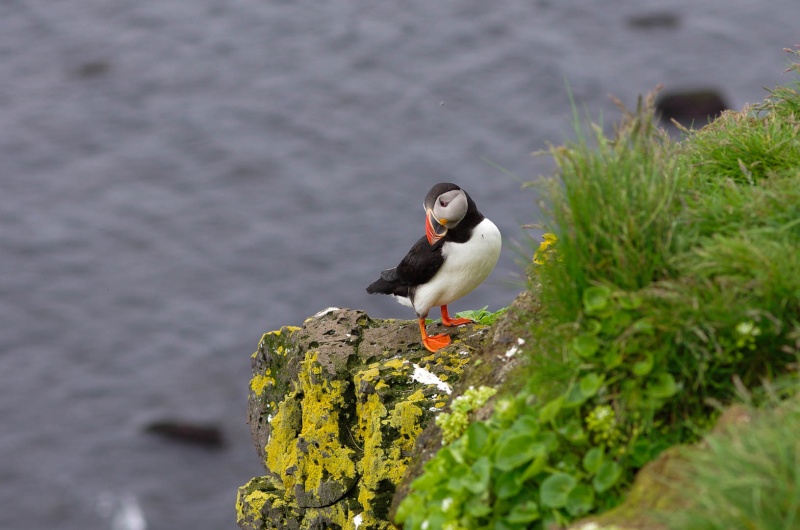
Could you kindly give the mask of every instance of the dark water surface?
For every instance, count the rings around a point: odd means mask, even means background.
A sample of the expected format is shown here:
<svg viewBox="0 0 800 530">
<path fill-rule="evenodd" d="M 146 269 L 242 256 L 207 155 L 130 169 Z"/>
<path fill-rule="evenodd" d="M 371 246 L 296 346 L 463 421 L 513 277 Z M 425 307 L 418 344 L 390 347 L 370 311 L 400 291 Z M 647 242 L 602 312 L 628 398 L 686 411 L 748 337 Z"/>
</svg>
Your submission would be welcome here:
<svg viewBox="0 0 800 530">
<path fill-rule="evenodd" d="M 763 87 L 789 81 L 783 48 L 800 43 L 800 3 L 793 0 L 634 2 L 405 0 L 400 2 L 151 0 L 46 2 L 38 0 L 0 2 L 0 431 L 0 530 L 235 529 L 235 488 L 261 472 L 244 420 L 250 356 L 263 332 L 302 320 L 327 306 L 362 308 L 377 317 L 411 317 L 410 311 L 383 297 L 369 298 L 363 290 L 381 269 L 394 265 L 423 230 L 422 198 L 432 183 L 451 180 L 462 185 L 503 232 L 506 243 L 500 265 L 487 283 L 452 309 L 505 306 L 518 292 L 514 242 L 528 245 L 521 224 L 541 221 L 533 191 L 520 191 L 519 180 L 531 180 L 551 169 L 549 160 L 529 154 L 570 136 L 567 80 L 579 104 L 609 122 L 617 118 L 609 93 L 634 106 L 636 96 L 663 82 L 668 89 L 718 87 L 734 109 L 763 98 Z M 165 418 L 214 423 L 222 428 L 229 445 L 221 452 L 175 444 L 142 432 L 147 423 Z"/>
</svg>

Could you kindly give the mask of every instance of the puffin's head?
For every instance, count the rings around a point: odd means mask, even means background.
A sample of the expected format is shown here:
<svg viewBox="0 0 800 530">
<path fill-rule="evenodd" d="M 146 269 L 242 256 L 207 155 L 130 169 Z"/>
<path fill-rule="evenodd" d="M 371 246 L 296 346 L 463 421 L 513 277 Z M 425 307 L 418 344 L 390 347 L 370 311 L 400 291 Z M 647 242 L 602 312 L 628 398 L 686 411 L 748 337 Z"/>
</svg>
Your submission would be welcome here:
<svg viewBox="0 0 800 530">
<path fill-rule="evenodd" d="M 445 236 L 448 230 L 455 228 L 462 219 L 466 216 L 468 208 L 468 201 L 467 194 L 455 184 L 449 183 L 439 183 L 432 187 L 426 196 L 423 204 L 426 212 L 426 237 L 431 245 L 435 244 L 438 240 Z"/>
</svg>

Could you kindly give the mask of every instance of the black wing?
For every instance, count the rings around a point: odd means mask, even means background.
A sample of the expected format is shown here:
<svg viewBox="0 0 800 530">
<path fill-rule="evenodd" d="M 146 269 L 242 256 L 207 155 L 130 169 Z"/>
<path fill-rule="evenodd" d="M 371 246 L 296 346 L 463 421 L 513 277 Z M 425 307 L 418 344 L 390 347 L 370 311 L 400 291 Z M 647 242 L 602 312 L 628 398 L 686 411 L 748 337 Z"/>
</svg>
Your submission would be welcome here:
<svg viewBox="0 0 800 530">
<path fill-rule="evenodd" d="M 377 293 L 392 294 L 400 296 L 409 296 L 411 288 L 427 282 L 434 276 L 441 266 L 444 260 L 441 253 L 442 240 L 431 246 L 425 237 L 422 237 L 414 245 L 397 267 L 382 271 L 380 279 L 368 286 L 367 291 L 372 294 Z"/>
</svg>

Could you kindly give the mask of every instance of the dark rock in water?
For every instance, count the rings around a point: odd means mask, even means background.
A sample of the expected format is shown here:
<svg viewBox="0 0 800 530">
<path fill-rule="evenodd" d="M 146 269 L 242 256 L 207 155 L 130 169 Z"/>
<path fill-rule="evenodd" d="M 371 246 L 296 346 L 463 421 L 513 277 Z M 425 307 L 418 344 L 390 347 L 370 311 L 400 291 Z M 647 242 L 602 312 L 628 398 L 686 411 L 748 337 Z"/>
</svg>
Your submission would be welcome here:
<svg viewBox="0 0 800 530">
<path fill-rule="evenodd" d="M 686 127 L 693 126 L 697 128 L 704 126 L 729 108 L 723 97 L 714 89 L 699 89 L 672 93 L 667 92 L 660 94 L 656 101 L 656 110 L 660 115 L 661 119 L 666 122 L 673 120 Z"/>
<path fill-rule="evenodd" d="M 92 61 L 81 64 L 74 72 L 78 77 L 85 78 L 90 78 L 99 77 L 108 73 L 111 67 L 110 63 L 100 60 L 98 61 Z"/>
<path fill-rule="evenodd" d="M 672 29 L 679 26 L 681 19 L 677 14 L 666 12 L 648 13 L 647 14 L 632 16 L 627 19 L 627 23 L 631 28 L 644 30 L 657 29 Z"/>
<path fill-rule="evenodd" d="M 222 449 L 225 445 L 224 435 L 219 427 L 212 425 L 205 425 L 197 424 L 175 420 L 164 420 L 151 423 L 145 428 L 146 432 L 158 435 L 167 439 L 186 444 L 196 445 L 214 449 Z"/>
</svg>

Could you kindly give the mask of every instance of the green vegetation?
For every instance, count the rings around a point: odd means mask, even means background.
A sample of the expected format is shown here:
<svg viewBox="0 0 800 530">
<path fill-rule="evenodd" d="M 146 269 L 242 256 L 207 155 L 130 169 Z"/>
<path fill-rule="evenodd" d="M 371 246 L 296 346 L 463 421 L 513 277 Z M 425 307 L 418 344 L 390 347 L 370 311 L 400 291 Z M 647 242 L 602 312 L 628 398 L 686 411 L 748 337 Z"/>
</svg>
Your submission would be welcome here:
<svg viewBox="0 0 800 530">
<path fill-rule="evenodd" d="M 487 310 L 488 306 L 484 306 L 481 310 L 468 310 L 462 311 L 456 314 L 456 318 L 467 318 L 473 320 L 475 323 L 483 325 L 491 325 L 501 316 L 506 313 L 507 308 L 502 308 L 495 312 L 491 312 Z"/>
<path fill-rule="evenodd" d="M 476 388 L 470 386 L 462 395 L 455 398 L 450 405 L 451 413 L 440 413 L 436 418 L 435 422 L 442 432 L 442 438 L 444 443 L 449 443 L 463 435 L 469 425 L 469 421 L 468 414 L 482 407 L 497 391 L 495 388 L 484 386 Z"/>
<path fill-rule="evenodd" d="M 549 149 L 557 164 L 557 177 L 548 185 L 549 233 L 533 257 L 530 288 L 541 300 L 543 309 L 530 329 L 533 339 L 526 342 L 530 365 L 524 390 L 498 400 L 490 420 L 472 423 L 463 434 L 431 459 L 398 510 L 396 519 L 409 529 L 529 528 L 542 529 L 619 505 L 637 471 L 670 445 L 694 442 L 707 433 L 722 406 L 733 402 L 744 389 L 760 389 L 766 380 L 777 393 L 785 381 L 796 378 L 800 346 L 800 93 L 797 86 L 777 88 L 761 105 L 739 113 L 727 112 L 714 122 L 676 142 L 654 125 L 652 96 L 640 101 L 636 112 L 625 112 L 623 121 L 609 137 L 598 125 L 585 130 L 576 123 L 577 141 Z M 796 434 L 782 441 L 795 450 L 786 462 L 797 472 Z M 790 506 L 797 507 L 797 483 L 783 485 Z M 728 528 L 789 528 L 785 526 L 722 526 Z M 732 447 L 714 458 L 732 458 Z M 732 466 L 731 477 L 743 470 Z"/>
<path fill-rule="evenodd" d="M 716 530 L 759 529 L 792 530 L 800 527 L 800 447 L 797 436 L 800 431 L 800 403 L 795 399 L 785 403 L 779 408 L 760 414 L 747 426 L 733 426 L 723 433 L 709 438 L 706 450 L 693 452 L 688 457 L 683 483 L 688 486 L 683 492 L 687 508 L 662 515 L 669 528 L 676 530 L 691 528 L 695 530 Z"/>
</svg>

